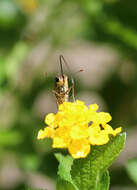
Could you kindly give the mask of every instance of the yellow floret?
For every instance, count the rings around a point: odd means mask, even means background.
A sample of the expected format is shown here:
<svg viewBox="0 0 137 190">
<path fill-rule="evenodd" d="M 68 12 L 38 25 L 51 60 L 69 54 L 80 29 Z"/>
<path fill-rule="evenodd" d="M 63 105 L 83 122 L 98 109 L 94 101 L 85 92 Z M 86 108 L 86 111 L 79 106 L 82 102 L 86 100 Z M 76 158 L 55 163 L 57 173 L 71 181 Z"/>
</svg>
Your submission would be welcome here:
<svg viewBox="0 0 137 190">
<path fill-rule="evenodd" d="M 97 112 L 94 118 L 94 122 L 98 124 L 104 124 L 109 122 L 109 120 L 110 122 L 112 118 L 110 114 L 109 113 L 101 112 Z"/>
<path fill-rule="evenodd" d="M 83 158 L 87 156 L 90 151 L 90 145 L 87 139 L 83 139 L 79 140 L 74 140 L 69 144 L 68 149 L 73 158 Z"/>
<path fill-rule="evenodd" d="M 118 127 L 120 128 L 116 128 L 114 131 L 113 135 L 115 136 L 121 132 L 122 131 L 122 127 Z"/>
<path fill-rule="evenodd" d="M 105 130 L 101 130 L 99 126 L 94 126 L 96 127 L 89 127 L 89 141 L 91 145 L 101 145 L 105 144 L 109 141 L 109 137 L 108 134 L 103 131 Z"/>
<path fill-rule="evenodd" d="M 85 140 L 88 136 L 88 127 L 86 126 L 73 126 L 70 131 L 70 137 L 73 139 L 84 139 L 85 137 Z"/>
<path fill-rule="evenodd" d="M 67 144 L 68 146 L 66 139 L 59 137 L 55 137 L 54 136 L 53 141 L 52 147 L 55 148 L 67 148 Z"/>
<path fill-rule="evenodd" d="M 93 112 L 98 110 L 98 105 L 96 104 L 92 104 L 90 105 L 89 106 L 89 110 L 92 111 L 93 111 Z"/>
<path fill-rule="evenodd" d="M 54 134 L 55 134 L 55 130 L 54 129 L 50 127 L 46 127 L 44 130 L 40 130 L 38 133 L 38 134 L 37 138 L 40 139 L 49 138 L 53 138 Z"/>
<path fill-rule="evenodd" d="M 56 124 L 55 119 L 55 115 L 53 113 L 49 113 L 45 118 L 45 123 L 50 126 L 55 127 Z"/>
</svg>

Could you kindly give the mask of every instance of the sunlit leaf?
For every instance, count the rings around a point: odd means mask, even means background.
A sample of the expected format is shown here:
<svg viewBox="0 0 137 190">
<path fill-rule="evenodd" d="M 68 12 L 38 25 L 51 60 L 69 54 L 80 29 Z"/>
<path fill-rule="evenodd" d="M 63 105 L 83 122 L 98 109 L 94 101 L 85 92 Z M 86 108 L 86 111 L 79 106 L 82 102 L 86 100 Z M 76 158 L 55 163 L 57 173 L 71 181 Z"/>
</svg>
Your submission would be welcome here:
<svg viewBox="0 0 137 190">
<path fill-rule="evenodd" d="M 71 173 L 72 179 L 74 183 L 78 188 L 80 190 L 96 190 L 100 189 L 100 182 L 101 184 L 100 177 L 102 175 L 104 175 L 104 171 L 109 167 L 119 154 L 122 150 L 124 147 L 126 134 L 124 133 L 122 134 L 115 136 L 117 137 L 112 138 L 108 144 L 101 146 L 93 146 L 91 152 L 88 156 L 87 158 L 83 159 L 74 160 L 72 167 Z M 108 182 L 103 186 L 106 186 L 106 190 L 108 189 Z"/>
</svg>

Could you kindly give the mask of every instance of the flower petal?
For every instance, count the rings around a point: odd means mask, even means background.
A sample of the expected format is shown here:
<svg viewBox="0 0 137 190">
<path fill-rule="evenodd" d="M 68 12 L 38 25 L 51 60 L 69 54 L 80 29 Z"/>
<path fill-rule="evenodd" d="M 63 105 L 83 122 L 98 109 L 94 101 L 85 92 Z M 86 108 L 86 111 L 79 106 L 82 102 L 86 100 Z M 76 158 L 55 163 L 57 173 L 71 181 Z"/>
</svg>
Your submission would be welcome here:
<svg viewBox="0 0 137 190">
<path fill-rule="evenodd" d="M 83 139 L 88 137 L 88 127 L 82 126 L 73 126 L 70 131 L 70 135 L 72 139 Z"/>
<path fill-rule="evenodd" d="M 122 127 L 118 127 L 120 128 L 116 128 L 114 131 L 113 135 L 115 136 L 121 132 L 122 131 Z"/>
<path fill-rule="evenodd" d="M 102 112 L 98 112 L 97 114 L 94 122 L 100 124 L 104 124 L 109 122 L 109 120 L 110 122 L 112 118 L 110 114 L 108 113 Z"/>
<path fill-rule="evenodd" d="M 92 104 L 90 105 L 89 106 L 89 110 L 92 111 L 97 111 L 99 106 L 96 104 Z"/>
<path fill-rule="evenodd" d="M 49 113 L 45 118 L 45 123 L 48 125 L 53 125 L 53 124 L 55 120 L 55 115 L 53 113 Z"/>
<path fill-rule="evenodd" d="M 55 148 L 67 148 L 67 144 L 68 145 L 64 138 L 56 137 L 55 138 L 54 136 L 53 141 L 52 147 Z"/>
<path fill-rule="evenodd" d="M 99 127 L 99 126 L 95 127 L 89 127 L 89 140 L 90 144 L 95 145 L 101 145 L 105 144 L 109 141 L 109 137 L 107 133 L 106 134 L 104 130 L 101 131 Z"/>
<path fill-rule="evenodd" d="M 74 140 L 69 144 L 68 149 L 73 158 L 83 158 L 87 156 L 90 151 L 90 146 L 88 142 L 88 140 L 84 139 L 80 140 Z"/>
<path fill-rule="evenodd" d="M 40 130 L 38 133 L 37 139 L 42 139 L 47 138 L 51 137 L 49 138 L 53 138 L 53 137 L 55 133 L 55 130 L 53 128 L 47 127 L 43 130 Z"/>
</svg>

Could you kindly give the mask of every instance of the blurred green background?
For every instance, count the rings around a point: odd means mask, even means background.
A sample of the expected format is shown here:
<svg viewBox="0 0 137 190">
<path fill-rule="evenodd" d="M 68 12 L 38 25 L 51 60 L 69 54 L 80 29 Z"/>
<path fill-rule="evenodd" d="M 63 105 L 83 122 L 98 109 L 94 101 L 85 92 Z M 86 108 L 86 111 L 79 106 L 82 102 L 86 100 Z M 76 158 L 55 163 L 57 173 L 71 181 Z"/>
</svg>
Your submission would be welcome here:
<svg viewBox="0 0 137 190">
<path fill-rule="evenodd" d="M 52 90 L 54 87 L 54 78 L 60 72 L 59 63 L 59 55 L 63 54 L 69 64 L 70 69 L 75 80 L 76 98 L 83 100 L 87 103 L 98 103 L 101 110 L 110 112 L 113 118 L 111 124 L 114 128 L 119 126 L 123 126 L 123 131 L 127 131 L 127 141 L 125 149 L 110 169 L 111 181 L 110 190 L 137 190 L 137 150 L 136 146 L 137 142 L 137 21 L 137 0 L 119 0 L 34 0 L 0 0 L 0 190 L 22 190 L 26 187 L 39 188 L 44 188 L 50 190 L 55 190 L 55 182 L 57 178 L 57 168 L 58 164 L 53 154 L 55 152 L 51 148 L 51 141 L 47 140 L 39 141 L 36 139 L 39 129 L 44 128 L 44 116 L 50 112 L 56 112 L 56 102 Z M 75 73 L 81 69 L 85 70 L 81 73 Z M 67 74 L 67 69 L 63 68 Z"/>
</svg>

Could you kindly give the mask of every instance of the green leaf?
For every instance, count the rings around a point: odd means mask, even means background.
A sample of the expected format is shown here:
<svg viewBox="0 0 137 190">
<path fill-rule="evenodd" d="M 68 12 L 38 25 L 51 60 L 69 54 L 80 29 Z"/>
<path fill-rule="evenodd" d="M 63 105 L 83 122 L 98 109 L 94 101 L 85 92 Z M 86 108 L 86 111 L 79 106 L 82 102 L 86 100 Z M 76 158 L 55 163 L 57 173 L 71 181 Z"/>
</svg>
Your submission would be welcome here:
<svg viewBox="0 0 137 190">
<path fill-rule="evenodd" d="M 74 186 L 70 183 L 69 182 L 64 180 L 58 179 L 56 186 L 56 190 L 75 190 Z"/>
<path fill-rule="evenodd" d="M 129 160 L 126 165 L 126 169 L 128 173 L 128 174 L 130 177 L 134 182 L 135 183 L 137 184 L 137 158 L 135 159 Z"/>
<path fill-rule="evenodd" d="M 61 181 L 60 183 L 58 180 L 58 186 L 57 184 L 58 189 L 62 187 L 63 188 L 62 186 L 67 186 L 70 182 L 71 184 L 71 188 L 72 186 L 76 186 L 72 183 L 74 182 L 72 181 L 70 172 L 72 164 L 73 164 L 73 160 L 75 159 L 71 158 L 73 157 L 69 155 L 65 156 L 59 153 L 56 153 L 55 156 L 59 162 L 58 173 L 58 174 L 63 181 L 64 179 L 64 182 Z M 73 189 L 78 189 L 75 187 L 75 188 L 73 187 Z M 63 182 L 63 185 L 62 184 Z"/>
<path fill-rule="evenodd" d="M 125 133 L 121 134 L 120 134 L 115 137 L 111 138 L 111 139 L 108 144 L 100 146 L 93 146 L 90 153 L 87 158 L 83 159 L 74 160 L 72 167 L 71 174 L 73 182 L 78 188 L 80 190 L 98 190 L 99 186 L 99 183 L 101 183 L 100 176 L 103 175 L 103 179 L 108 180 L 107 177 L 104 176 L 107 174 L 103 174 L 105 170 L 109 167 L 119 154 L 124 147 L 126 135 Z M 107 190 L 107 186 L 106 189 L 103 190 Z"/>
<path fill-rule="evenodd" d="M 58 153 L 56 153 L 55 156 L 59 162 L 58 173 L 58 174 L 61 178 L 62 179 L 66 180 L 66 181 L 70 182 L 72 181 L 70 173 L 71 167 L 73 163 L 73 159 L 70 155 L 64 156 L 62 154 Z"/>
<path fill-rule="evenodd" d="M 109 173 L 107 170 L 103 173 L 104 174 L 100 176 L 100 179 L 98 185 L 97 190 L 108 190 L 109 189 L 110 179 Z"/>
</svg>

